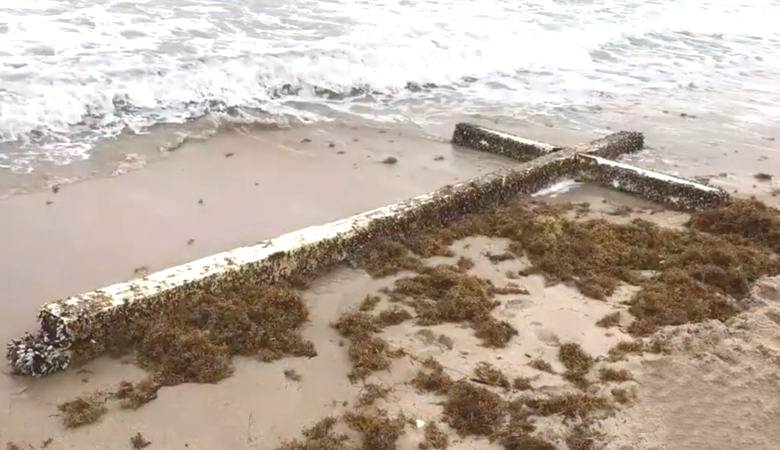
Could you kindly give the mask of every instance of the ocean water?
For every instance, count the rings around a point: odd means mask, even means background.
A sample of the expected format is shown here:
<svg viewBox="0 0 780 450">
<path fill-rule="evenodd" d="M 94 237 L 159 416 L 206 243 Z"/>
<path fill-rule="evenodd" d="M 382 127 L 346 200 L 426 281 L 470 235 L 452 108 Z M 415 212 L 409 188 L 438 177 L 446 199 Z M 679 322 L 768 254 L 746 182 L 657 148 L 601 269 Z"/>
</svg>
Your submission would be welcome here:
<svg viewBox="0 0 780 450">
<path fill-rule="evenodd" d="M 763 151 L 774 151 L 771 134 L 780 120 L 780 0 L 527 0 L 523 1 L 409 0 L 3 0 L 0 4 L 0 173 L 34 174 L 43 167 L 62 166 L 98 157 L 111 159 L 109 142 L 153 134 L 160 126 L 181 136 L 198 129 L 245 123 L 292 125 L 352 117 L 356 120 L 429 126 L 456 116 L 501 117 L 514 123 L 530 123 L 576 130 L 600 130 L 637 125 L 640 119 L 670 130 L 681 125 L 669 123 L 684 116 L 702 143 L 710 131 L 722 137 L 716 141 L 740 145 L 741 136 L 761 134 L 748 145 Z"/>
</svg>

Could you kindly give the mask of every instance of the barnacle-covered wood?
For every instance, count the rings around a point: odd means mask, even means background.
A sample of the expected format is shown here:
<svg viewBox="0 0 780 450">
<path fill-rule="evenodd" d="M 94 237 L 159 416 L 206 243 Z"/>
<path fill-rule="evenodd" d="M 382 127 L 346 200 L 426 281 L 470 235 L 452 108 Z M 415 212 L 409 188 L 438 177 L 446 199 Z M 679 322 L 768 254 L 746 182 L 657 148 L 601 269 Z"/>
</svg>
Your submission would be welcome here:
<svg viewBox="0 0 780 450">
<path fill-rule="evenodd" d="M 638 195 L 645 198 L 677 209 L 688 210 L 699 210 L 719 206 L 729 199 L 729 195 L 721 189 L 681 178 L 632 166 L 589 154 L 582 154 L 577 156 L 580 163 L 579 169 L 580 177 L 588 181 L 596 182 L 605 186 Z"/>
<path fill-rule="evenodd" d="M 455 128 L 451 143 L 477 150 L 498 154 L 522 161 L 528 161 L 561 149 L 552 145 L 523 138 L 489 128 L 467 123 L 458 123 Z"/>
<path fill-rule="evenodd" d="M 563 177 L 573 177 L 576 164 L 576 149 L 566 149 L 508 169 L 501 170 L 395 204 L 324 225 L 310 227 L 250 246 L 210 256 L 187 264 L 164 270 L 130 282 L 120 283 L 95 291 L 71 297 L 45 305 L 40 312 L 41 330 L 12 341 L 8 346 L 7 356 L 15 373 L 39 376 L 67 368 L 74 360 L 88 359 L 102 353 L 111 337 L 124 333 L 123 326 L 173 308 L 186 308 L 188 299 L 200 288 L 230 289 L 231 284 L 242 282 L 268 283 L 288 278 L 311 275 L 342 261 L 382 237 L 411 234 L 424 227 L 447 222 L 466 213 L 505 201 L 518 194 L 534 192 Z"/>
</svg>

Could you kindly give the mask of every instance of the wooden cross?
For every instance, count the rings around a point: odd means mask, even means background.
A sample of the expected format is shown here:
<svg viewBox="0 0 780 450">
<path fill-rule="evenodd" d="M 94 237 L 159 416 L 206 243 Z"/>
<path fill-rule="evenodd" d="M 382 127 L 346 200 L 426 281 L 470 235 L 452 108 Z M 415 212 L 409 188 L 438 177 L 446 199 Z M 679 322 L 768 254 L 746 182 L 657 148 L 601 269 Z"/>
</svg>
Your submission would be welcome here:
<svg viewBox="0 0 780 450">
<path fill-rule="evenodd" d="M 198 287 L 217 287 L 229 289 L 232 283 L 250 281 L 267 284 L 290 276 L 313 274 L 349 258 L 380 238 L 412 234 L 427 226 L 446 223 L 466 213 L 504 202 L 523 194 L 532 194 L 564 178 L 577 178 L 641 196 L 676 209 L 698 209 L 716 206 L 728 200 L 728 195 L 722 190 L 677 177 L 643 169 L 615 161 L 620 155 L 640 151 L 644 141 L 641 133 L 622 131 L 583 145 L 563 147 L 542 143 L 476 125 L 457 124 L 452 143 L 481 151 L 499 154 L 520 161 L 517 165 L 404 201 L 323 225 L 310 227 L 255 244 L 210 256 L 136 279 L 49 303 L 43 306 L 39 314 L 42 329 L 8 343 L 7 357 L 15 373 L 39 376 L 65 369 L 73 362 L 85 360 L 100 354 L 109 338 L 118 333 L 133 320 L 177 308 L 186 308 L 191 290 Z"/>
</svg>

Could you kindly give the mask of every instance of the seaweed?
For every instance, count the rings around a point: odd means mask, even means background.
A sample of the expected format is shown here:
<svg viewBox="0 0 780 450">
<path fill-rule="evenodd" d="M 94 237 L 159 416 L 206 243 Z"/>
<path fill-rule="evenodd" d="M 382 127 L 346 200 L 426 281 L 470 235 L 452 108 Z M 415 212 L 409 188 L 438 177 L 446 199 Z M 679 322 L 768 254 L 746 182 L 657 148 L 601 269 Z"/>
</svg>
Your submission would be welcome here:
<svg viewBox="0 0 780 450">
<path fill-rule="evenodd" d="M 741 237 L 780 253 L 780 214 L 778 210 L 753 199 L 749 200 L 741 200 L 737 199 L 721 207 L 704 210 L 694 214 L 689 221 L 689 227 L 695 230 L 730 237 Z"/>
<path fill-rule="evenodd" d="M 291 380 L 289 381 L 299 382 L 302 380 L 302 376 L 294 369 L 284 369 L 283 373 L 286 379 Z"/>
<path fill-rule="evenodd" d="M 449 437 L 442 431 L 441 431 L 435 422 L 430 422 L 426 424 L 424 432 L 425 440 L 419 444 L 418 448 L 421 450 L 443 450 L 447 448 L 449 444 Z"/>
<path fill-rule="evenodd" d="M 134 384 L 126 381 L 121 382 L 119 387 L 114 394 L 115 398 L 122 400 L 120 404 L 123 409 L 137 409 L 149 402 L 157 398 L 157 393 L 162 386 L 152 378 L 147 378 Z"/>
<path fill-rule="evenodd" d="M 615 216 L 626 216 L 630 215 L 633 211 L 633 208 L 627 205 L 622 205 L 615 208 L 609 212 L 607 214 Z"/>
<path fill-rule="evenodd" d="M 386 341 L 375 336 L 366 335 L 358 338 L 352 338 L 348 352 L 349 357 L 352 363 L 353 367 L 351 371 L 348 375 L 349 379 L 354 382 L 367 376 L 373 372 L 389 368 L 392 358 L 400 357 L 403 353 L 401 350 L 392 351 Z"/>
<path fill-rule="evenodd" d="M 533 388 L 531 384 L 531 378 L 527 377 L 517 377 L 512 381 L 512 386 L 515 390 L 519 390 L 523 391 L 526 390 L 530 390 Z"/>
<path fill-rule="evenodd" d="M 233 369 L 228 346 L 215 344 L 207 331 L 195 329 L 167 328 L 164 324 L 153 328 L 141 344 L 139 350 L 139 355 L 143 365 L 157 371 L 156 381 L 163 385 L 175 385 L 188 382 L 207 383 L 214 383 L 232 375 Z"/>
<path fill-rule="evenodd" d="M 358 309 L 362 312 L 371 312 L 377 305 L 382 299 L 378 296 L 367 295 L 362 301 Z"/>
<path fill-rule="evenodd" d="M 457 266 L 459 270 L 464 271 L 464 272 L 474 267 L 475 264 L 472 259 L 465 257 L 461 256 L 456 263 L 456 267 Z"/>
<path fill-rule="evenodd" d="M 529 366 L 540 371 L 551 373 L 555 373 L 551 365 L 547 362 L 539 358 L 530 361 Z"/>
<path fill-rule="evenodd" d="M 358 405 L 362 407 L 371 405 L 377 400 L 385 397 L 390 391 L 390 389 L 376 384 L 369 383 L 364 385 L 361 392 L 360 396 L 358 400 Z"/>
<path fill-rule="evenodd" d="M 491 287 L 491 293 L 499 295 L 516 294 L 529 295 L 529 290 L 520 287 L 514 283 L 510 283 L 503 287 Z"/>
<path fill-rule="evenodd" d="M 443 242 L 429 233 L 418 233 L 404 239 L 403 242 L 408 249 L 418 256 L 425 258 L 436 256 L 451 257 L 455 255 L 449 247 L 448 242 Z"/>
<path fill-rule="evenodd" d="M 521 432 L 505 436 L 501 441 L 502 444 L 505 450 L 556 450 L 556 446 L 549 442 L 537 437 L 527 434 Z"/>
<path fill-rule="evenodd" d="M 437 342 L 441 345 L 445 347 L 449 350 L 452 350 L 454 346 L 454 342 L 452 338 L 443 334 L 440 334 L 437 339 Z"/>
<path fill-rule="evenodd" d="M 609 349 L 608 353 L 610 361 L 617 361 L 625 359 L 627 354 L 641 354 L 644 350 L 644 346 L 642 342 L 638 340 L 633 341 L 623 341 L 619 342 L 611 348 Z"/>
<path fill-rule="evenodd" d="M 58 409 L 62 414 L 63 424 L 68 428 L 74 428 L 97 422 L 107 411 L 104 400 L 99 394 L 85 397 L 79 397 L 73 400 L 58 405 Z"/>
<path fill-rule="evenodd" d="M 349 439 L 347 435 L 334 433 L 333 428 L 337 424 L 337 419 L 332 417 L 328 417 L 321 420 L 311 427 L 304 429 L 302 433 L 304 437 L 303 441 L 296 439 L 284 442 L 278 448 L 278 450 L 348 450 L 354 448 L 346 443 Z"/>
<path fill-rule="evenodd" d="M 499 387 L 506 389 L 510 389 L 510 382 L 500 370 L 488 362 L 479 362 L 474 371 L 475 377 L 473 381 L 492 386 Z"/>
<path fill-rule="evenodd" d="M 433 392 L 440 394 L 445 394 L 453 384 L 451 377 L 444 372 L 443 366 L 430 356 L 428 359 L 423 362 L 424 369 L 419 370 L 415 377 L 409 382 L 414 386 L 424 391 Z"/>
<path fill-rule="evenodd" d="M 132 448 L 137 450 L 142 449 L 152 444 L 146 438 L 139 432 L 130 438 Z"/>
<path fill-rule="evenodd" d="M 490 252 L 486 252 L 485 255 L 493 264 L 497 264 L 504 261 L 511 260 L 516 258 L 516 256 L 510 252 L 504 252 L 496 254 Z"/>
<path fill-rule="evenodd" d="M 401 414 L 394 418 L 389 418 L 385 410 L 379 410 L 374 414 L 347 412 L 344 416 L 344 420 L 350 428 L 361 433 L 363 439 L 362 450 L 392 450 L 396 448 L 396 440 L 404 433 L 404 429 L 407 423 L 407 419 Z"/>
<path fill-rule="evenodd" d="M 661 326 L 672 325 L 679 325 L 711 319 L 725 320 L 737 313 L 738 309 L 731 300 L 716 289 L 693 278 L 690 273 L 680 269 L 672 269 L 664 272 L 656 279 L 651 282 L 632 299 L 629 312 L 637 318 L 629 327 L 629 332 L 634 335 L 643 336 L 653 333 Z"/>
<path fill-rule="evenodd" d="M 589 394 L 581 393 L 565 393 L 567 394 L 556 395 L 543 399 L 524 399 L 524 403 L 532 409 L 536 414 L 544 416 L 557 415 L 561 415 L 568 419 L 586 418 L 596 412 L 604 411 L 607 412 L 612 411 L 612 407 L 606 399 Z"/>
<path fill-rule="evenodd" d="M 499 395 L 484 388 L 476 386 L 466 381 L 461 380 L 453 384 L 448 391 L 448 397 L 444 404 L 443 413 L 448 424 L 461 435 L 483 435 L 490 436 L 497 432 L 506 419 L 507 409 L 507 404 Z"/>
<path fill-rule="evenodd" d="M 513 336 L 518 334 L 517 330 L 512 327 L 508 322 L 498 320 L 489 315 L 474 323 L 475 332 L 475 336 L 483 341 L 482 344 L 487 347 L 498 348 L 502 348 L 506 346 Z"/>
<path fill-rule="evenodd" d="M 232 355 L 257 355 L 264 361 L 274 360 L 286 355 L 315 357 L 316 353 L 312 343 L 301 339 L 299 327 L 308 320 L 308 310 L 297 292 L 282 286 L 262 286 L 240 285 L 229 291 L 223 292 L 195 291 L 187 307 L 159 316 L 148 324 L 138 323 L 135 330 L 139 363 L 154 372 L 156 381 L 163 385 L 173 385 L 187 382 L 214 383 L 232 374 Z"/>
<path fill-rule="evenodd" d="M 431 325 L 446 322 L 460 322 L 478 319 L 486 316 L 497 304 L 492 300 L 489 290 L 489 283 L 477 277 L 465 274 L 451 266 L 442 265 L 431 268 L 426 268 L 413 277 L 400 279 L 395 282 L 395 292 L 414 299 L 411 304 L 417 312 L 418 320 L 421 325 Z"/>
<path fill-rule="evenodd" d="M 379 327 L 378 325 L 372 316 L 363 312 L 352 311 L 344 314 L 332 325 L 341 335 L 348 338 L 365 336 L 379 331 Z"/>
<path fill-rule="evenodd" d="M 621 382 L 633 380 L 632 374 L 626 369 L 622 369 L 602 368 L 599 373 L 599 377 L 601 381 L 606 382 Z"/>
<path fill-rule="evenodd" d="M 504 347 L 517 332 L 508 323 L 494 319 L 489 312 L 499 304 L 493 300 L 492 285 L 486 280 L 465 273 L 452 266 L 440 265 L 435 267 L 422 269 L 416 276 L 396 280 L 393 292 L 407 298 L 407 302 L 417 312 L 417 320 L 420 325 L 431 325 L 447 322 L 469 322 L 476 331 L 476 336 L 483 340 L 483 344 L 489 347 Z"/>
<path fill-rule="evenodd" d="M 389 239 L 382 239 L 371 245 L 358 256 L 356 263 L 374 278 L 379 278 L 395 274 L 403 270 L 416 270 L 421 267 L 421 263 L 418 257 L 414 256 L 406 246 L 399 242 Z"/>
<path fill-rule="evenodd" d="M 615 311 L 617 312 L 610 313 L 606 315 L 596 322 L 596 325 L 600 327 L 607 328 L 618 326 L 620 323 L 620 318 L 621 316 L 620 311 Z"/>
<path fill-rule="evenodd" d="M 379 329 L 377 322 L 373 317 L 363 312 L 351 311 L 341 316 L 333 326 L 341 335 L 350 339 L 348 354 L 353 366 L 352 371 L 347 375 L 353 382 L 363 378 L 375 371 L 387 369 L 390 365 L 390 358 L 400 357 L 403 352 L 391 350 L 386 341 L 374 335 Z"/>
<path fill-rule="evenodd" d="M 580 424 L 574 427 L 566 436 L 565 441 L 569 449 L 570 450 L 591 450 L 596 448 L 596 441 L 602 436 L 587 425 Z"/>
<path fill-rule="evenodd" d="M 621 388 L 613 388 L 611 391 L 613 398 L 620 404 L 624 405 L 629 403 L 633 400 L 633 396 L 627 389 Z"/>
<path fill-rule="evenodd" d="M 559 350 L 559 358 L 567 370 L 562 376 L 576 385 L 581 387 L 587 385 L 587 381 L 585 380 L 585 376 L 594 364 L 594 359 L 582 349 L 580 345 L 575 343 L 562 344 Z"/>
<path fill-rule="evenodd" d="M 400 324 L 401 323 L 414 317 L 412 315 L 409 311 L 398 307 L 393 307 L 391 308 L 380 312 L 375 321 L 382 327 L 386 327 Z"/>
<path fill-rule="evenodd" d="M 770 174 L 760 172 L 755 174 L 754 173 L 754 178 L 760 181 L 771 181 L 774 177 Z"/>
</svg>

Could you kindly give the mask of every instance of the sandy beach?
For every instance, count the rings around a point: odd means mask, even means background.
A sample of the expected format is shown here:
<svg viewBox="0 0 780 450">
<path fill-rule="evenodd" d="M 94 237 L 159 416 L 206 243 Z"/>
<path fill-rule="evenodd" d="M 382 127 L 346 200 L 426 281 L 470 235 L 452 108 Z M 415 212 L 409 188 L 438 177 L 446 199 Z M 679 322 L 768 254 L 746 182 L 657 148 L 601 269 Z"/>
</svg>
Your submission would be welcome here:
<svg viewBox="0 0 780 450">
<path fill-rule="evenodd" d="M 510 378 L 527 377 L 535 390 L 546 395 L 573 391 L 561 374 L 565 369 L 556 356 L 563 343 L 575 343 L 595 359 L 597 366 L 631 370 L 631 381 L 595 385 L 600 395 L 619 387 L 633 400 L 594 425 L 607 448 L 772 448 L 780 432 L 773 418 L 779 411 L 774 399 L 780 391 L 777 365 L 763 366 L 764 359 L 778 358 L 780 333 L 771 319 L 780 290 L 777 279 L 764 280 L 755 295 L 770 305 L 745 313 L 726 323 L 710 321 L 668 331 L 670 353 L 636 355 L 615 364 L 609 362 L 610 348 L 631 338 L 625 327 L 632 321 L 624 303 L 637 289 L 623 285 L 606 301 L 590 299 L 568 285 L 547 283 L 541 274 L 507 278 L 529 264 L 521 258 L 495 262 L 489 256 L 507 251 L 508 240 L 469 237 L 451 244 L 452 256 L 427 258 L 424 265 L 454 264 L 461 256 L 474 262 L 468 273 L 500 286 L 518 282 L 528 293 L 500 295 L 493 316 L 508 323 L 519 332 L 504 349 L 486 349 L 469 329 L 458 323 L 422 326 L 409 321 L 385 328 L 380 335 L 392 348 L 402 348 L 407 355 L 358 383 L 351 382 L 346 340 L 332 326 L 339 318 L 409 273 L 374 279 L 362 269 L 340 267 L 314 281 L 302 294 L 310 315 L 301 335 L 314 343 L 318 357 L 287 357 L 268 363 L 245 357 L 234 357 L 234 374 L 216 384 L 184 384 L 160 389 L 157 399 L 137 410 L 111 409 L 97 423 L 73 429 L 64 428 L 56 405 L 82 395 L 115 390 L 120 381 L 140 381 L 147 373 L 133 364 L 132 355 L 117 359 L 102 357 L 81 367 L 40 379 L 3 375 L 0 390 L 4 403 L 0 425 L 0 441 L 39 447 L 50 438 L 49 449 L 128 448 L 130 437 L 139 432 L 157 448 L 276 448 L 322 418 L 341 415 L 355 408 L 369 383 L 388 388 L 388 393 L 369 407 L 410 415 L 411 423 L 397 441 L 398 448 L 416 448 L 425 438 L 425 425 L 436 421 L 449 437 L 449 448 L 502 448 L 483 437 L 460 436 L 440 421 L 442 398 L 407 384 L 426 358 L 435 357 L 453 379 L 469 378 L 479 362 L 488 362 Z M 39 304 L 306 226 L 325 222 L 418 194 L 515 163 L 508 160 L 390 129 L 353 128 L 336 125 L 247 134 L 227 133 L 208 141 L 185 144 L 170 158 L 118 177 L 100 178 L 2 200 L 7 219 L 2 224 L 4 312 L 1 337 L 7 340 L 35 327 L 32 319 Z M 678 230 L 689 218 L 627 195 L 585 184 L 569 183 L 570 191 L 532 198 L 552 204 L 587 203 L 591 206 L 579 219 L 598 218 L 624 224 L 637 217 Z M 563 449 L 572 425 L 558 416 L 536 421 L 537 435 Z M 618 328 L 600 328 L 595 322 L 614 311 L 623 314 Z M 550 361 L 552 374 L 530 367 L 536 359 Z M 622 206 L 631 208 L 631 215 L 612 214 Z M 398 160 L 393 165 L 380 162 L 391 155 Z M 294 369 L 299 381 L 284 375 Z M 390 305 L 384 296 L 378 310 Z"/>
<path fill-rule="evenodd" d="M 777 0 L 653 0 L 480 2 L 415 0 L 403 2 L 194 0 L 6 0 L 0 4 L 0 179 L 0 341 L 9 345 L 0 373 L 0 448 L 19 449 L 504 450 L 775 449 L 780 438 L 780 95 L 780 35 Z"/>
</svg>

